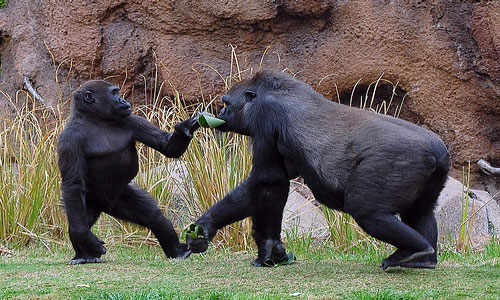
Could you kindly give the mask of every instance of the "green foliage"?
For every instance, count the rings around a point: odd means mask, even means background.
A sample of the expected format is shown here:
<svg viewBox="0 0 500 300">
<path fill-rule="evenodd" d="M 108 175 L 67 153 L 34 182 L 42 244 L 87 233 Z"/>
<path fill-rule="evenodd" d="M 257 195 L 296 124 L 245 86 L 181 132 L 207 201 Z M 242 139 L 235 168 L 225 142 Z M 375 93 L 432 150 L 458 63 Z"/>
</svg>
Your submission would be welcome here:
<svg viewBox="0 0 500 300">
<path fill-rule="evenodd" d="M 55 116 L 49 110 L 36 108 L 32 101 L 32 105 L 27 105 L 18 110 L 16 116 L 13 120 L 0 120 L 0 241 L 4 241 L 14 246 L 25 245 L 30 239 L 39 239 L 42 235 L 49 239 L 60 237 L 61 225 L 58 221 L 54 224 L 53 219 L 61 220 L 62 215 L 59 205 L 59 185 L 57 164 L 55 152 L 56 138 L 61 128 L 60 124 L 49 125 L 47 121 Z M 25 95 L 27 103 L 31 103 L 28 94 L 19 93 L 18 96 Z"/>
<path fill-rule="evenodd" d="M 307 256 L 298 256 L 298 262 L 290 265 L 270 268 L 258 268 L 251 266 L 250 262 L 255 256 L 255 251 L 231 253 L 224 251 L 210 251 L 202 255 L 192 255 L 186 260 L 166 259 L 159 247 L 116 245 L 110 245 L 106 256 L 107 264 L 68 266 L 64 264 L 73 253 L 66 247 L 54 248 L 52 254 L 42 247 L 26 247 L 7 255 L 0 256 L 0 299 L 178 299 L 182 300 L 203 299 L 389 299 L 498 299 L 500 271 L 498 264 L 460 260 L 442 264 L 434 270 L 395 268 L 384 272 L 374 263 L 367 263 L 362 260 L 317 259 Z M 317 252 L 324 257 L 329 257 L 328 253 Z"/>
<path fill-rule="evenodd" d="M 483 255 L 484 255 L 484 259 L 496 259 L 500 258 L 500 240 L 496 235 L 492 235 L 492 237 L 489 242 L 485 245 L 485 249 Z"/>
<path fill-rule="evenodd" d="M 4 8 L 7 4 L 7 0 L 0 0 L 0 9 Z M 1 73 L 1 69 L 0 71 Z"/>
<path fill-rule="evenodd" d="M 470 187 L 470 179 L 471 165 L 469 160 L 467 173 L 463 167 L 462 176 L 462 190 L 461 194 L 462 210 L 462 214 L 461 223 L 459 231 L 459 236 L 457 242 L 457 248 L 462 251 L 467 252 L 470 250 L 470 241 L 468 221 L 468 213 L 470 205 L 469 203 Z"/>
<path fill-rule="evenodd" d="M 408 292 L 396 292 L 392 290 L 387 290 L 375 291 L 375 292 L 362 289 L 363 290 L 353 291 L 347 298 L 346 296 L 345 300 L 411 300 L 424 299 L 422 293 Z M 429 295 L 424 298 L 430 299 L 433 299 L 433 295 Z"/>
<path fill-rule="evenodd" d="M 267 296 L 257 296 L 241 294 L 236 292 L 225 292 L 209 291 L 207 292 L 203 291 L 186 294 L 181 294 L 163 289 L 156 290 L 151 290 L 132 293 L 121 292 L 115 293 L 105 293 L 95 298 L 91 297 L 86 299 L 120 300 L 163 300 L 167 299 L 172 300 L 226 300 L 243 299 L 254 300 L 283 299 L 279 297 Z"/>
</svg>

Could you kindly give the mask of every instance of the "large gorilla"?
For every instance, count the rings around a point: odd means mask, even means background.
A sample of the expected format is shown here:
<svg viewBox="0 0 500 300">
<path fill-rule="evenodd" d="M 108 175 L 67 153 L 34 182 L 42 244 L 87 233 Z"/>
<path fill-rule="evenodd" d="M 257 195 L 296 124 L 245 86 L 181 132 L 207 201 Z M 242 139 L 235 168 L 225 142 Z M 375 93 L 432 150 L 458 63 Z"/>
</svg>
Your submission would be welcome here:
<svg viewBox="0 0 500 300">
<path fill-rule="evenodd" d="M 144 118 L 131 114 L 131 105 L 118 95 L 119 88 L 105 81 L 93 80 L 85 83 L 73 92 L 70 117 L 58 141 L 58 163 L 62 178 L 62 196 L 69 225 L 70 240 L 76 253 L 74 257 L 68 264 L 96 263 L 101 262 L 100 256 L 106 253 L 104 242 L 95 236 L 90 230 L 102 211 L 115 217 L 133 222 L 151 229 L 168 257 L 179 258 L 186 258 L 191 252 L 186 245 L 179 242 L 178 237 L 170 221 L 166 219 L 153 198 L 143 190 L 129 183 L 138 173 L 138 157 L 135 143 L 139 141 L 159 151 L 166 156 L 174 158 L 181 156 L 186 150 L 192 138 L 192 134 L 198 127 L 197 116 L 176 124 L 173 134 L 162 131 Z"/>
<path fill-rule="evenodd" d="M 262 71 L 249 80 L 243 81 L 233 86 L 222 98 L 225 107 L 218 117 L 226 123 L 216 129 L 230 131 L 250 136 L 253 143 L 253 166 L 249 177 L 221 200 L 211 207 L 194 223 L 204 227 L 205 238 L 188 239 L 188 244 L 193 253 L 207 250 L 208 242 L 220 227 L 251 216 L 253 223 L 253 236 L 258 247 L 258 258 L 252 263 L 257 266 L 265 265 L 267 261 L 279 261 L 286 258 L 285 248 L 280 239 L 282 216 L 289 189 L 289 180 L 301 175 L 317 200 L 328 207 L 351 214 L 359 225 L 371 236 L 395 246 L 398 250 L 382 261 L 382 268 L 397 266 L 423 268 L 434 268 L 437 263 L 437 228 L 433 208 L 446 180 L 450 165 L 450 155 L 440 138 L 430 131 L 403 120 L 350 107 L 329 101 L 306 84 L 283 73 L 272 71 Z"/>
</svg>

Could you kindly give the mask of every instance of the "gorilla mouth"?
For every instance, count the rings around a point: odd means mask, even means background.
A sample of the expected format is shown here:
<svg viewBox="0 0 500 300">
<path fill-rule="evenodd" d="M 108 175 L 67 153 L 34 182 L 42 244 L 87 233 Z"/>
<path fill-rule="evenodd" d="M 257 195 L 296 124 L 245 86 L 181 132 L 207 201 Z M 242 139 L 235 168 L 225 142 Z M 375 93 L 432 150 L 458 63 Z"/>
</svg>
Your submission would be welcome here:
<svg viewBox="0 0 500 300">
<path fill-rule="evenodd" d="M 218 116 L 218 118 L 224 115 L 225 114 L 227 109 L 226 108 L 225 106 L 220 112 Z"/>
<path fill-rule="evenodd" d="M 132 111 L 130 107 L 123 107 L 119 109 L 120 113 L 120 114 L 125 115 L 129 115 L 133 112 Z"/>
<path fill-rule="evenodd" d="M 220 112 L 217 117 L 217 118 L 222 120 L 226 122 L 225 123 L 217 127 L 217 130 L 224 131 L 224 129 L 227 125 L 228 119 L 230 119 L 230 117 L 228 115 L 228 111 L 226 107 L 224 107 Z"/>
</svg>

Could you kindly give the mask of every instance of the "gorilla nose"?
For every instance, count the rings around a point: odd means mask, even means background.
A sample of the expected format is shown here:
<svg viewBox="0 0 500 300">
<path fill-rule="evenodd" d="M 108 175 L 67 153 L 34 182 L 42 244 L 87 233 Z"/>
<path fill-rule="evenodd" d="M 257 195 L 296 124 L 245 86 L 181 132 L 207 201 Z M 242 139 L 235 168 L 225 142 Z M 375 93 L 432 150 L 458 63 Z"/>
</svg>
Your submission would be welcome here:
<svg viewBox="0 0 500 300">
<path fill-rule="evenodd" d="M 131 108 L 131 104 L 122 98 L 119 101 L 121 108 L 126 109 L 127 109 Z"/>
<path fill-rule="evenodd" d="M 223 103 L 227 105 L 228 103 L 229 105 L 229 97 L 226 93 L 226 95 L 223 95 L 221 99 Z"/>
</svg>

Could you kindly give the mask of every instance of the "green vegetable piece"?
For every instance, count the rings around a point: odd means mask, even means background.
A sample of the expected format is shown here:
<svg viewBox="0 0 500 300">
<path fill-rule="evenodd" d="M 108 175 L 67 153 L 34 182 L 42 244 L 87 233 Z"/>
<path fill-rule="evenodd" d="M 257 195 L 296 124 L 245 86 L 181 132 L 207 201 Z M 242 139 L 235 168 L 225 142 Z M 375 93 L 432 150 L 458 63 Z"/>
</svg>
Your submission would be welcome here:
<svg viewBox="0 0 500 300">
<path fill-rule="evenodd" d="M 274 266 L 275 267 L 279 266 L 292 264 L 296 259 L 296 258 L 293 252 L 289 252 L 284 259 L 277 261 L 275 261 L 271 259 L 266 260 L 264 263 L 265 266 L 272 267 Z"/>
<path fill-rule="evenodd" d="M 285 260 L 280 261 L 276 264 L 279 265 L 285 265 L 292 264 L 296 259 L 296 258 L 293 252 L 291 252 L 287 254 L 287 259 Z"/>
<path fill-rule="evenodd" d="M 219 126 L 225 123 L 225 121 L 217 118 L 212 115 L 213 114 L 205 113 L 201 113 L 198 119 L 200 126 L 208 128 L 214 128 Z"/>
<path fill-rule="evenodd" d="M 188 236 L 192 238 L 192 239 L 203 238 L 204 238 L 204 228 L 200 225 L 195 224 L 191 224 L 186 228 L 184 229 L 184 233 L 186 237 Z"/>
</svg>

